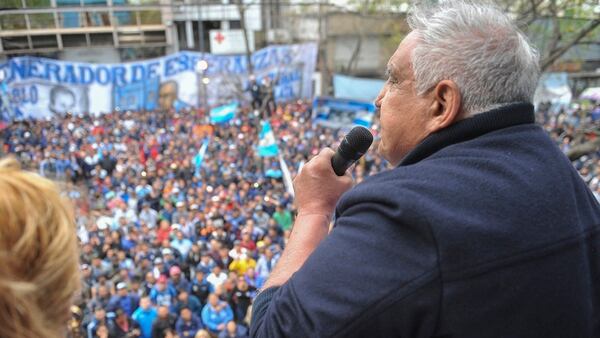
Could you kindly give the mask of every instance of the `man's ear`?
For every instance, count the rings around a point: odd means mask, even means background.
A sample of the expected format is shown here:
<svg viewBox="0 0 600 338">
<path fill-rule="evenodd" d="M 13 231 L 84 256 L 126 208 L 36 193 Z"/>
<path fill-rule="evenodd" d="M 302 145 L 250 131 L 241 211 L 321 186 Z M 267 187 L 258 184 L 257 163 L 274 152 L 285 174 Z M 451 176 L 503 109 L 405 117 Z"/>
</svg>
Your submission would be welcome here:
<svg viewBox="0 0 600 338">
<path fill-rule="evenodd" d="M 432 97 L 433 101 L 431 107 L 431 119 L 429 123 L 430 132 L 434 132 L 448 127 L 462 118 L 461 97 L 460 90 L 454 81 L 448 80 L 442 80 L 432 89 Z"/>
</svg>

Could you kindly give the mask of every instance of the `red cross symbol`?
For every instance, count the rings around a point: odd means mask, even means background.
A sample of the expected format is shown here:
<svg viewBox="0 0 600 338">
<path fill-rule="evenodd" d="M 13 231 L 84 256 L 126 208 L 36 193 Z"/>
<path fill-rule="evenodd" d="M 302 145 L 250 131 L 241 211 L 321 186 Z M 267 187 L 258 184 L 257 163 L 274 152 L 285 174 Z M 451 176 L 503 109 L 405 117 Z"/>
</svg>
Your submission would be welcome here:
<svg viewBox="0 0 600 338">
<path fill-rule="evenodd" d="M 225 40 L 225 36 L 223 35 L 219 32 L 218 31 L 215 37 L 215 41 L 216 40 L 218 44 L 220 44 Z"/>
</svg>

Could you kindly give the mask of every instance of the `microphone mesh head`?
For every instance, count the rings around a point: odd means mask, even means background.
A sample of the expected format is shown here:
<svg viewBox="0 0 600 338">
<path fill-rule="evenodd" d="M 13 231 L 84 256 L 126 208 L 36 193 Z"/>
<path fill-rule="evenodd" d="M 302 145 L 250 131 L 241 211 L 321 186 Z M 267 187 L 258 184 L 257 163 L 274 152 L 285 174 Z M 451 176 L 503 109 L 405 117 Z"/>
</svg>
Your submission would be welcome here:
<svg viewBox="0 0 600 338">
<path fill-rule="evenodd" d="M 370 131 L 366 128 L 361 126 L 357 126 L 352 129 L 346 136 L 346 140 L 348 141 L 349 146 L 359 153 L 364 153 L 368 150 L 371 145 L 373 141 L 373 136 Z"/>
</svg>

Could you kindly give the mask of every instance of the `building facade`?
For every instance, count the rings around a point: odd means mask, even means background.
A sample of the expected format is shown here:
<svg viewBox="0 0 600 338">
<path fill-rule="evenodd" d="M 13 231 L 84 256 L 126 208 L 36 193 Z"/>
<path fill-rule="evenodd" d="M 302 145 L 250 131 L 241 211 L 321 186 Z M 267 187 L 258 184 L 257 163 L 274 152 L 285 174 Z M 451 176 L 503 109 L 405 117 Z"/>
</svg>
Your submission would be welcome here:
<svg viewBox="0 0 600 338">
<path fill-rule="evenodd" d="M 241 28 L 243 20 L 248 31 L 249 51 L 262 46 L 267 42 L 265 34 L 261 32 L 277 23 L 270 19 L 278 13 L 271 10 L 279 1 L 270 1 L 267 5 L 245 0 L 240 3 L 228 0 L 7 0 L 0 5 L 0 59 L 21 55 L 33 55 L 73 61 L 113 63 L 155 57 L 183 50 L 191 50 L 224 54 L 240 53 L 240 45 L 245 46 Z"/>
</svg>

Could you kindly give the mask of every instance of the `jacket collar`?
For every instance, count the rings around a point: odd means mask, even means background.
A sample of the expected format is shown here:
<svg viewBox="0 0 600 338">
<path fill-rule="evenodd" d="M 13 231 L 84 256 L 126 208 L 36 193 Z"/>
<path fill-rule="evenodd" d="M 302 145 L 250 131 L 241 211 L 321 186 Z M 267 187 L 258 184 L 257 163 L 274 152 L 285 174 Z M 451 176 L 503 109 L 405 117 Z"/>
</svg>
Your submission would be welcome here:
<svg viewBox="0 0 600 338">
<path fill-rule="evenodd" d="M 438 151 L 450 145 L 470 140 L 492 131 L 523 124 L 530 124 L 535 122 L 534 109 L 532 103 L 519 102 L 508 104 L 457 122 L 444 129 L 429 135 L 425 139 L 403 158 L 399 166 L 404 166 L 416 163 L 428 157 Z"/>
</svg>

